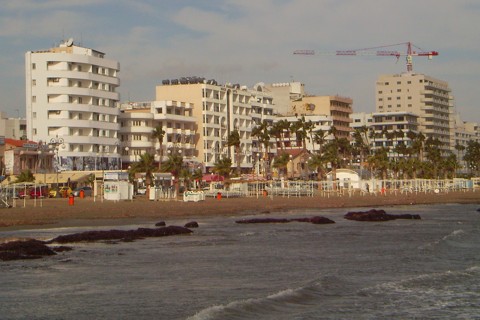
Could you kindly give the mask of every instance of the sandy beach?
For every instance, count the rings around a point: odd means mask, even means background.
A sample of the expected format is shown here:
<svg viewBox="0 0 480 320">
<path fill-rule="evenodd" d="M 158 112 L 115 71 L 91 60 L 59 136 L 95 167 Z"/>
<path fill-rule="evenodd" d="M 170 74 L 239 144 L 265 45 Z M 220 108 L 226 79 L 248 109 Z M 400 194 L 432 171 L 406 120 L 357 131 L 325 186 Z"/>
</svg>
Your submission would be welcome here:
<svg viewBox="0 0 480 320">
<path fill-rule="evenodd" d="M 168 201 L 149 201 L 145 196 L 136 198 L 132 201 L 124 201 L 116 202 L 90 198 L 75 198 L 74 205 L 69 205 L 68 199 L 16 200 L 16 207 L 0 209 L 0 230 L 16 229 L 36 227 L 57 227 L 90 225 L 94 223 L 98 225 L 127 224 L 139 220 L 163 220 L 183 218 L 200 219 L 205 216 L 226 215 L 241 215 L 267 213 L 274 215 L 275 212 L 296 209 L 312 209 L 345 208 L 362 207 L 383 207 L 395 205 L 433 204 L 446 203 L 475 203 L 480 205 L 480 192 L 466 192 L 402 194 L 378 195 L 349 195 L 325 197 L 318 196 L 310 197 L 273 197 L 223 198 L 219 200 L 211 198 L 198 202 Z"/>
</svg>

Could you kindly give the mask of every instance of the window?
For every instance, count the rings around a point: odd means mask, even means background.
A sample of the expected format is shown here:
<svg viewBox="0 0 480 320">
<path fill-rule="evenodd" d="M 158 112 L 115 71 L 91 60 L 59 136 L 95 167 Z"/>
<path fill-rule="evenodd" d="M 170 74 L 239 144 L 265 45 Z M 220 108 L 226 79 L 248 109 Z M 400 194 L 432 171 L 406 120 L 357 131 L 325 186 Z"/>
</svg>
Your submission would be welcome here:
<svg viewBox="0 0 480 320">
<path fill-rule="evenodd" d="M 132 120 L 132 126 L 141 126 L 142 124 L 142 122 L 138 120 L 134 120 L 133 122 Z"/>
<path fill-rule="evenodd" d="M 397 89 L 397 92 L 401 92 L 401 89 Z"/>
<path fill-rule="evenodd" d="M 35 112 L 32 113 L 32 118 L 36 119 L 37 117 L 37 113 Z"/>
<path fill-rule="evenodd" d="M 389 82 L 385 82 L 385 85 L 389 85 Z"/>
<path fill-rule="evenodd" d="M 32 86 L 36 86 L 36 79 L 32 79 Z"/>
<path fill-rule="evenodd" d="M 133 140 L 136 141 L 140 141 L 141 139 L 141 135 L 137 134 L 133 135 Z"/>
<path fill-rule="evenodd" d="M 36 70 L 36 63 L 32 63 L 32 70 Z"/>
<path fill-rule="evenodd" d="M 397 85 L 400 85 L 401 83 L 401 81 L 397 81 Z"/>
<path fill-rule="evenodd" d="M 37 133 L 37 129 L 35 128 L 33 128 L 33 134 L 36 135 Z"/>
<path fill-rule="evenodd" d="M 32 102 L 34 102 L 35 104 L 36 100 L 36 96 L 32 96 Z"/>
<path fill-rule="evenodd" d="M 411 84 L 411 81 L 407 81 L 407 84 Z"/>
<path fill-rule="evenodd" d="M 402 98 L 400 97 L 396 97 L 397 100 L 400 100 Z"/>
<path fill-rule="evenodd" d="M 384 92 L 382 91 L 378 91 L 378 94 L 382 94 Z"/>
</svg>

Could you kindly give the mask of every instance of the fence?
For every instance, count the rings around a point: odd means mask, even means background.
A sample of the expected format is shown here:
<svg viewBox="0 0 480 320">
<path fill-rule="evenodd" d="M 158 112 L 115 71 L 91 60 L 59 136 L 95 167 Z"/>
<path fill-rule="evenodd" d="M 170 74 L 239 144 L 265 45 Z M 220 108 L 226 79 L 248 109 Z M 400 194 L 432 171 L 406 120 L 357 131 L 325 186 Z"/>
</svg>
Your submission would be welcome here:
<svg viewBox="0 0 480 320">
<path fill-rule="evenodd" d="M 271 181 L 241 182 L 236 182 L 226 189 L 205 191 L 206 196 L 215 197 L 219 191 L 223 197 L 256 197 L 265 196 L 296 197 L 311 197 L 315 196 L 328 197 L 334 196 L 373 195 L 388 195 L 428 193 L 445 193 L 457 191 L 463 191 L 463 192 L 480 190 L 480 178 L 475 178 L 471 179 L 447 179 L 443 180 L 429 179 L 389 180 L 372 179 L 368 180 L 352 181 L 348 180 L 342 181 L 281 181 L 275 180 Z"/>
</svg>

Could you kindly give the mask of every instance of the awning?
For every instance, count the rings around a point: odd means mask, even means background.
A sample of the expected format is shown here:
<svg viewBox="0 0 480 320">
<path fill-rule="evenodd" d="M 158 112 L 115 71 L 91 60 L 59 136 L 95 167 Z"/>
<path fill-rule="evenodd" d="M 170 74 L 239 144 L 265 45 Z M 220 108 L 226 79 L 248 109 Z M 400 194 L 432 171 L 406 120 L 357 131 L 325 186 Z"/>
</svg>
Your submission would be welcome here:
<svg viewBox="0 0 480 320">
<path fill-rule="evenodd" d="M 224 181 L 224 177 L 220 175 L 216 174 L 207 174 L 202 176 L 202 181 L 209 182 L 215 182 Z"/>
<path fill-rule="evenodd" d="M 40 173 L 38 174 L 34 174 L 36 183 L 59 184 L 67 184 L 68 182 L 72 183 L 75 182 L 79 182 L 83 180 L 87 179 L 90 173 L 86 172 L 59 172 L 58 175 L 55 173 L 50 173 L 44 174 Z"/>
</svg>

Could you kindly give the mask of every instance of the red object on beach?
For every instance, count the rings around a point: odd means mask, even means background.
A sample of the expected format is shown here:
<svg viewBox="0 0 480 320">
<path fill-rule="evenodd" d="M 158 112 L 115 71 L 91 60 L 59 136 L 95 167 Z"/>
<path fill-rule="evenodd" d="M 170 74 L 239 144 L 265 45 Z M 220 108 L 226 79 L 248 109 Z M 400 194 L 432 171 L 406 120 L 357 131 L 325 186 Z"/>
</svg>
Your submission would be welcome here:
<svg viewBox="0 0 480 320">
<path fill-rule="evenodd" d="M 221 192 L 218 192 L 217 195 L 216 199 L 217 197 L 217 200 L 221 200 L 222 196 Z"/>
<path fill-rule="evenodd" d="M 74 197 L 75 196 L 71 195 L 67 198 L 69 198 L 68 202 L 70 206 L 73 206 L 74 204 Z"/>
</svg>

